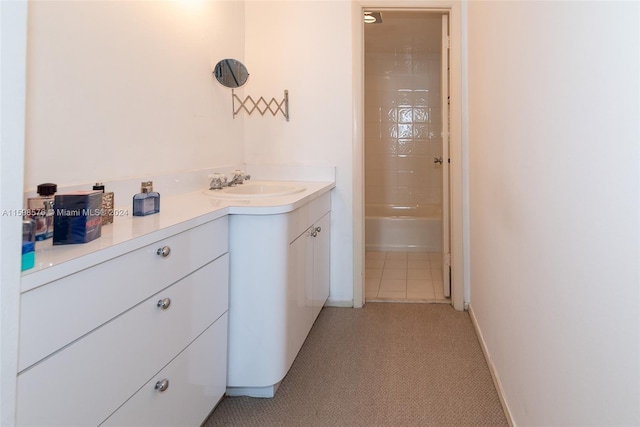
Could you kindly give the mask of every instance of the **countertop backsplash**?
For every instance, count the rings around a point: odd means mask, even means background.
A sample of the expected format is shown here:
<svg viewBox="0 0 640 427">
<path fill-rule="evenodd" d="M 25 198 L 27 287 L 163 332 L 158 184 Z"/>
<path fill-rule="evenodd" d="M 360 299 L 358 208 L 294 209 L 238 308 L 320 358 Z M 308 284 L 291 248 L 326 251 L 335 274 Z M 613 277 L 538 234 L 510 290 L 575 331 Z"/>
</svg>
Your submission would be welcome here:
<svg viewBox="0 0 640 427">
<path fill-rule="evenodd" d="M 215 173 L 228 174 L 237 169 L 245 170 L 255 180 L 310 181 L 318 181 L 335 182 L 335 166 L 284 165 L 244 164 L 218 167 L 209 169 L 179 172 L 150 176 L 144 176 L 120 179 L 111 181 L 106 181 L 97 176 L 94 181 L 76 185 L 67 185 L 56 182 L 55 176 L 48 181 L 58 185 L 57 193 L 81 190 L 90 190 L 96 182 L 102 182 L 105 186 L 105 191 L 114 192 L 115 200 L 114 209 L 131 209 L 132 199 L 134 195 L 140 192 L 141 181 L 152 181 L 154 190 L 160 193 L 162 197 L 168 197 L 186 193 L 193 191 L 206 189 L 210 181 L 209 175 Z M 37 195 L 35 189 L 31 189 L 24 193 L 23 203 L 25 207 L 27 199 Z"/>
<path fill-rule="evenodd" d="M 95 183 L 102 182 L 105 186 L 105 191 L 114 192 L 115 200 L 114 208 L 119 209 L 124 209 L 131 208 L 133 196 L 140 192 L 141 181 L 152 181 L 154 190 L 158 192 L 163 196 L 172 196 L 181 194 L 206 188 L 210 180 L 207 175 L 214 173 L 228 173 L 236 169 L 243 169 L 243 166 L 224 166 L 210 169 L 178 172 L 156 175 L 151 175 L 119 179 L 111 181 L 103 180 L 99 177 L 94 181 L 83 184 L 73 185 L 68 185 L 57 183 L 54 176 L 48 181 L 58 184 L 58 188 L 57 193 L 81 190 L 90 190 Z M 36 196 L 37 194 L 34 188 L 24 193 L 24 199 L 25 207 L 27 198 Z"/>
</svg>

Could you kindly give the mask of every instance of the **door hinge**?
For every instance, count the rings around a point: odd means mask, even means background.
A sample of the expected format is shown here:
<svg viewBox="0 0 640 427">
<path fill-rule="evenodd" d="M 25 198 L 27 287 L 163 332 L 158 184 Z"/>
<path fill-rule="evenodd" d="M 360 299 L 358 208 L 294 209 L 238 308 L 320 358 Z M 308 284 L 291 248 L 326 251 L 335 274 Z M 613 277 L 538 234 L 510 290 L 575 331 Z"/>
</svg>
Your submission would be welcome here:
<svg viewBox="0 0 640 427">
<path fill-rule="evenodd" d="M 447 266 L 451 267 L 451 254 L 450 252 L 446 254 L 445 255 L 444 260 L 444 264 Z"/>
<path fill-rule="evenodd" d="M 450 49 L 451 47 L 451 37 L 449 36 L 447 36 L 447 49 Z"/>
</svg>

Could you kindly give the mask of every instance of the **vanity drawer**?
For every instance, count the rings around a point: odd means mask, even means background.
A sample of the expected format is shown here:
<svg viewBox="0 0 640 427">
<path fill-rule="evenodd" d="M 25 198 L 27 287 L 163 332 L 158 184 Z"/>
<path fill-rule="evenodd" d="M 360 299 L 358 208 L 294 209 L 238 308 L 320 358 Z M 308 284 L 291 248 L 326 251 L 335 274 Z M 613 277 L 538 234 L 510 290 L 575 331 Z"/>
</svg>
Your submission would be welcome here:
<svg viewBox="0 0 640 427">
<path fill-rule="evenodd" d="M 96 425 L 105 419 L 210 325 L 228 310 L 228 253 L 167 288 L 161 291 L 65 348 L 36 364 L 18 375 L 17 417 L 18 425 Z M 166 309 L 160 306 L 167 298 L 171 300 Z"/>
<path fill-rule="evenodd" d="M 228 219 L 224 217 L 189 230 L 42 286 L 21 294 L 19 372 L 113 318 L 129 308 L 184 277 L 188 274 L 228 251 Z M 162 255 L 162 248 L 171 248 L 167 257 Z"/>
<path fill-rule="evenodd" d="M 147 383 L 129 400 L 100 426 L 199 426 L 223 396 L 226 390 L 227 330 L 227 313 L 211 326 L 183 352 Z M 158 383 L 162 384 L 163 379 L 167 381 L 167 388 L 163 392 L 156 389 Z"/>
</svg>

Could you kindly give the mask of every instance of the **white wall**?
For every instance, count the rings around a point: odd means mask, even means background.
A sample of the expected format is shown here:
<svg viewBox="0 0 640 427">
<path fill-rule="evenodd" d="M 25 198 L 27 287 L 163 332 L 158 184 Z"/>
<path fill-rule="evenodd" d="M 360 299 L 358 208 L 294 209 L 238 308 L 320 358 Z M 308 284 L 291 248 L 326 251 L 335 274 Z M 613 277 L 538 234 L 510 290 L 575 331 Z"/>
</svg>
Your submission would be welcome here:
<svg viewBox="0 0 640 427">
<path fill-rule="evenodd" d="M 332 199 L 332 280 L 330 300 L 349 303 L 353 297 L 353 276 L 352 149 L 351 20 L 351 4 L 347 1 L 290 1 L 246 1 L 245 19 L 245 63 L 251 76 L 243 91 L 245 96 L 282 99 L 284 89 L 289 90 L 290 104 L 290 122 L 286 121 L 281 115 L 274 117 L 269 113 L 263 117 L 257 112 L 249 117 L 245 116 L 245 159 L 247 163 L 306 165 L 336 165 L 336 186 Z"/>
<path fill-rule="evenodd" d="M 640 425 L 639 208 L 639 13 L 639 2 L 504 2 L 470 1 L 468 7 L 469 95 L 469 142 L 471 233 L 471 305 L 516 425 Z"/>
<path fill-rule="evenodd" d="M 53 182 L 65 186 L 172 172 L 240 164 L 243 157 L 242 118 L 232 119 L 230 90 L 219 85 L 211 75 L 217 60 L 230 57 L 242 60 L 244 55 L 244 4 L 237 1 L 183 1 L 73 1 L 38 1 L 29 3 L 27 109 L 25 191 L 31 191 L 41 182 Z"/>
</svg>

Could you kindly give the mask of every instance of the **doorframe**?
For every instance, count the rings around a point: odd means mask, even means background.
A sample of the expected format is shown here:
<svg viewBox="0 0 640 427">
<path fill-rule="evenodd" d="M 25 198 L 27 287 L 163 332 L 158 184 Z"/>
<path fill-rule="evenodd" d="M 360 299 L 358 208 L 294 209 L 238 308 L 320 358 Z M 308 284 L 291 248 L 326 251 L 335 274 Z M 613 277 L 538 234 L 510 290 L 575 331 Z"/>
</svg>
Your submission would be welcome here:
<svg viewBox="0 0 640 427">
<path fill-rule="evenodd" d="M 468 203 L 467 160 L 467 139 L 463 133 L 463 115 L 467 108 L 463 103 L 463 70 L 464 30 L 463 26 L 464 10 L 460 1 L 400 0 L 364 0 L 352 2 L 352 28 L 353 128 L 353 240 L 354 275 L 353 280 L 353 308 L 361 308 L 364 304 L 364 260 L 365 256 L 364 211 L 364 25 L 362 17 L 365 9 L 445 12 L 449 14 L 449 27 L 451 41 L 450 58 L 450 95 L 451 109 L 450 124 L 451 128 L 450 141 L 451 257 L 451 303 L 456 310 L 462 311 L 468 306 L 470 294 L 468 249 L 469 237 L 468 227 L 469 221 Z"/>
<path fill-rule="evenodd" d="M 1 211 L 14 212 L 23 204 L 26 96 L 26 74 L 28 2 L 24 0 L 9 2 L 0 1 L 0 64 L 2 102 L 0 121 L 2 126 L 0 152 L 0 207 Z M 0 334 L 2 338 L 0 349 L 0 425 L 5 426 L 15 425 L 17 392 L 18 354 L 19 335 L 18 337 L 20 298 L 21 262 L 20 247 L 22 215 L 9 214 L 0 216 L 0 263 L 2 267 L 0 274 Z"/>
</svg>

